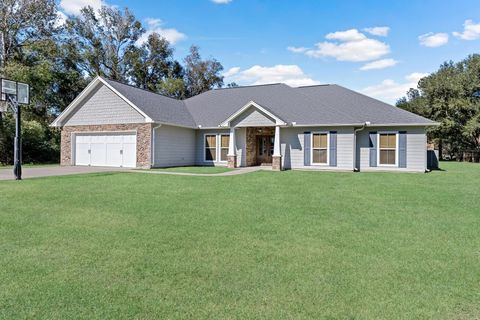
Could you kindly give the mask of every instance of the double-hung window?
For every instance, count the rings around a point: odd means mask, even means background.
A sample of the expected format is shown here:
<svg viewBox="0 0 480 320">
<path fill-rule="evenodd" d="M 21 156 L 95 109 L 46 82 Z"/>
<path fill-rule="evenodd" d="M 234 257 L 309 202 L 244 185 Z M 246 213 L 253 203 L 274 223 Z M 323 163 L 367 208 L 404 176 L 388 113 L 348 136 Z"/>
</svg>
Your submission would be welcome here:
<svg viewBox="0 0 480 320">
<path fill-rule="evenodd" d="M 229 142 L 230 136 L 229 134 L 223 134 L 219 136 L 221 141 L 220 146 L 220 161 L 227 161 L 228 159 Z"/>
<path fill-rule="evenodd" d="M 397 133 L 379 133 L 379 165 L 386 165 L 395 166 L 397 163 Z"/>
<path fill-rule="evenodd" d="M 312 164 L 328 164 L 328 133 L 312 133 Z"/>
<path fill-rule="evenodd" d="M 216 158 L 217 152 L 216 154 L 217 139 L 217 135 L 215 134 L 207 134 L 203 137 L 205 137 L 205 161 L 216 161 L 217 156 Z"/>
<path fill-rule="evenodd" d="M 229 144 L 230 134 L 215 134 L 204 134 L 204 160 L 208 162 L 226 162 L 228 159 Z"/>
</svg>

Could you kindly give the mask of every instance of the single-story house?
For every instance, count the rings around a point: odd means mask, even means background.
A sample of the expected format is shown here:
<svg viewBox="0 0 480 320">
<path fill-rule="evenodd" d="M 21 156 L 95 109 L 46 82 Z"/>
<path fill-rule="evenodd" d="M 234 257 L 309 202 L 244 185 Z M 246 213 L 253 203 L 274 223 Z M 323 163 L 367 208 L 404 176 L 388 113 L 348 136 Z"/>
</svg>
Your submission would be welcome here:
<svg viewBox="0 0 480 320">
<path fill-rule="evenodd" d="M 424 172 L 427 168 L 427 146 L 426 127 L 437 124 L 430 120 L 337 85 L 318 85 L 294 88 L 284 84 L 274 84 L 215 89 L 184 100 L 175 99 L 97 76 L 85 89 L 57 118 L 52 125 L 61 128 L 61 165 L 132 167 L 150 168 L 155 167 L 188 166 L 194 165 L 239 167 L 265 165 L 272 166 L 273 170 L 291 169 L 348 170 L 373 171 L 377 170 L 410 171 Z"/>
</svg>

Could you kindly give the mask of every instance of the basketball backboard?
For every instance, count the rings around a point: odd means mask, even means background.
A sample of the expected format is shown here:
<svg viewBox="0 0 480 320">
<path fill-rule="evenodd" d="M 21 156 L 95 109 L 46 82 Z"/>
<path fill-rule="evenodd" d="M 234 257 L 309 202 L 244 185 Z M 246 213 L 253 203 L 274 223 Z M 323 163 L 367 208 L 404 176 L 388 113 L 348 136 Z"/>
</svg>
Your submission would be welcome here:
<svg viewBox="0 0 480 320">
<path fill-rule="evenodd" d="M 15 96 L 16 99 L 19 104 L 29 104 L 29 85 L 27 84 L 2 78 L 0 82 L 0 100 L 5 101 L 7 100 L 7 95 Z"/>
</svg>

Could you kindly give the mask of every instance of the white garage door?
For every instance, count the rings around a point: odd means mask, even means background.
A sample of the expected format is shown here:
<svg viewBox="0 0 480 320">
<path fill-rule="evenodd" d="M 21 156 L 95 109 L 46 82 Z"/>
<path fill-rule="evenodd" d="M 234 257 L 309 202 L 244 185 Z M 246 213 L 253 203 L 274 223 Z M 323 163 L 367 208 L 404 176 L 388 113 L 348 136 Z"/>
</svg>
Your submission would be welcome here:
<svg viewBox="0 0 480 320">
<path fill-rule="evenodd" d="M 136 167 L 136 133 L 113 133 L 111 134 L 77 134 L 75 140 L 75 165 L 103 166 L 122 167 Z"/>
</svg>

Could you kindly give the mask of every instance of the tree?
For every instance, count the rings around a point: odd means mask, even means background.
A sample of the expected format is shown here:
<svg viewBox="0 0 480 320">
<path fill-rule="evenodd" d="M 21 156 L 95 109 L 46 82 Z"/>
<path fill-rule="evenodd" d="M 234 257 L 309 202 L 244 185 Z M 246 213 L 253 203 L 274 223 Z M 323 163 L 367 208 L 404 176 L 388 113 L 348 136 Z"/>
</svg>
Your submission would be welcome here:
<svg viewBox="0 0 480 320">
<path fill-rule="evenodd" d="M 457 63 L 450 61 L 441 65 L 438 71 L 420 80 L 418 84 L 418 90 L 410 89 L 406 96 L 397 102 L 397 106 L 439 122 L 440 126 L 429 129 L 429 137 L 437 140 L 441 149 L 460 156 L 459 152 L 463 150 L 472 150 L 480 153 L 480 99 L 478 95 L 480 88 L 480 55 L 474 54 Z"/>
<path fill-rule="evenodd" d="M 128 81 L 127 75 L 129 70 L 127 63 L 128 53 L 135 49 L 135 44 L 138 40 L 144 31 L 142 25 L 130 12 L 127 8 L 122 11 L 114 7 L 103 6 L 96 13 L 92 7 L 89 6 L 82 9 L 80 16 L 70 17 L 67 21 L 68 36 L 75 39 L 76 46 L 73 49 L 77 51 L 80 58 L 79 61 L 80 68 L 91 77 L 98 75 L 105 76 L 114 80 Z"/>
<path fill-rule="evenodd" d="M 57 13 L 55 1 L 46 0 L 5 0 L 0 3 L 0 75 L 15 80 L 30 83 L 31 104 L 27 106 L 22 106 L 25 129 L 23 140 L 27 143 L 38 136 L 39 132 L 45 132 L 40 137 L 53 136 L 51 130 L 48 126 L 47 106 L 48 95 L 55 87 L 55 82 L 53 78 L 53 71 L 55 67 L 55 54 L 58 40 L 57 36 L 60 31 L 57 25 Z M 11 157 L 13 153 L 14 119 L 11 114 L 4 114 L 0 123 L 0 163 L 11 162 Z M 42 155 L 44 161 L 51 157 L 55 157 L 55 151 L 43 149 L 45 145 L 38 143 L 32 143 L 24 155 L 24 159 L 29 159 L 29 154 Z M 32 131 L 27 128 L 34 128 Z"/>
<path fill-rule="evenodd" d="M 140 48 L 134 48 L 128 53 L 129 77 L 135 86 L 153 91 L 176 97 L 181 97 L 184 95 L 183 70 L 182 66 L 173 57 L 173 49 L 168 41 L 155 32 L 149 35 L 146 43 L 142 44 Z"/>
<path fill-rule="evenodd" d="M 215 59 L 202 60 L 199 52 L 199 48 L 195 46 L 190 46 L 190 54 L 184 59 L 185 65 L 185 79 L 188 97 L 194 96 L 214 88 L 223 86 L 223 76 L 220 74 L 224 67 Z"/>
<path fill-rule="evenodd" d="M 51 37 L 55 31 L 55 24 L 57 17 L 55 0 L 2 0 L 0 3 L 0 74 L 8 62 L 13 57 L 21 57 L 23 54 L 23 49 L 27 47 L 31 43 Z"/>
</svg>

